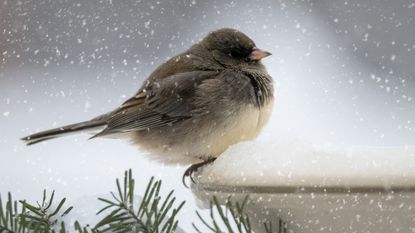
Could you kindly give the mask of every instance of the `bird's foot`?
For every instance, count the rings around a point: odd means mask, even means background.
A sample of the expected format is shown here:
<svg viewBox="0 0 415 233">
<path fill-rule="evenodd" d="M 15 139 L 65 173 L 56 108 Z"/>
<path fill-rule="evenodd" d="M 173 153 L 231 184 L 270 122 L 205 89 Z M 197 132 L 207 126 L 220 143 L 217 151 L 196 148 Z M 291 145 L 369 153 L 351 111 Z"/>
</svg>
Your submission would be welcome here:
<svg viewBox="0 0 415 233">
<path fill-rule="evenodd" d="M 209 157 L 208 159 L 204 161 L 199 163 L 193 164 L 187 168 L 183 175 L 182 180 L 183 183 L 186 188 L 188 188 L 190 187 L 186 184 L 185 179 L 188 177 L 190 177 L 191 182 L 195 183 L 194 178 L 193 180 L 192 174 L 196 171 L 201 167 L 202 167 L 207 164 L 211 163 L 217 159 L 213 157 Z"/>
</svg>

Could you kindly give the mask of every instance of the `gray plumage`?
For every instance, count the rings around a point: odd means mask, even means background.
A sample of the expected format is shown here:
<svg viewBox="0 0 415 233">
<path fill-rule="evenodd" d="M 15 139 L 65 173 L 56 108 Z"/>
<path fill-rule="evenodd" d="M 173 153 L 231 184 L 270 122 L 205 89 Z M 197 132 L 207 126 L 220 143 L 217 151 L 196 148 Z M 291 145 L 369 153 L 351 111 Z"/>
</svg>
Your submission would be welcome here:
<svg viewBox="0 0 415 233">
<path fill-rule="evenodd" d="M 272 80 L 259 60 L 270 54 L 255 48 L 254 42 L 241 32 L 231 29 L 221 29 L 211 33 L 201 41 L 183 53 L 172 58 L 157 68 L 144 83 L 136 95 L 126 101 L 118 108 L 113 111 L 88 121 L 58 128 L 30 135 L 23 139 L 28 145 L 72 133 L 81 131 L 101 129 L 93 138 L 104 136 L 127 136 L 132 142 L 149 151 L 154 158 L 169 163 L 188 163 L 212 157 L 216 157 L 231 145 L 240 141 L 255 138 L 266 122 L 272 109 L 273 95 Z"/>
</svg>

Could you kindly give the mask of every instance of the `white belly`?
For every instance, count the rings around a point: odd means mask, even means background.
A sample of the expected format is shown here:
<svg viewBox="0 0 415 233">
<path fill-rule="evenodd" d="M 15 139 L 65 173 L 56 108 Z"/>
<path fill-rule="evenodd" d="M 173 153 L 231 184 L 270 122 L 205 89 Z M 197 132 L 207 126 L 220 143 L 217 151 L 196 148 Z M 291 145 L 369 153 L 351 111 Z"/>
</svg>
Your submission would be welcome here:
<svg viewBox="0 0 415 233">
<path fill-rule="evenodd" d="M 150 152 L 149 156 L 153 159 L 161 161 L 165 163 L 173 163 L 186 164 L 198 162 L 207 157 L 217 157 L 225 151 L 230 146 L 239 142 L 247 140 L 251 140 L 257 137 L 261 130 L 268 121 L 272 111 L 273 101 L 271 101 L 262 108 L 258 108 L 252 105 L 247 105 L 238 112 L 233 114 L 222 122 L 215 124 L 214 123 L 201 126 L 195 126 L 191 133 L 184 137 L 178 142 L 168 145 L 163 145 L 163 141 L 159 140 L 155 140 L 144 142 L 142 138 L 137 138 L 132 141 Z"/>
<path fill-rule="evenodd" d="M 267 105 L 260 109 L 250 105 L 243 108 L 241 112 L 232 118 L 227 119 L 225 126 L 221 126 L 211 129 L 211 133 L 198 142 L 193 142 L 192 149 L 190 153 L 216 157 L 223 153 L 228 147 L 239 142 L 256 138 L 264 126 L 268 121 L 272 111 L 273 103 L 271 100 Z"/>
</svg>

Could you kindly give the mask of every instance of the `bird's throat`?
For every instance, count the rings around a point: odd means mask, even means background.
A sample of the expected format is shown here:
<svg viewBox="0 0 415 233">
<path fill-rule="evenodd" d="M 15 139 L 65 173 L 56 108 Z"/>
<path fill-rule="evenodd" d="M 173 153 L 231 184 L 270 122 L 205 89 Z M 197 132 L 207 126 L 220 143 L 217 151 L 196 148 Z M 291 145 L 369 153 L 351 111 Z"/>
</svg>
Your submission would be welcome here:
<svg viewBox="0 0 415 233">
<path fill-rule="evenodd" d="M 249 78 L 254 89 L 256 97 L 256 104 L 260 107 L 264 107 L 272 98 L 273 100 L 273 91 L 272 78 L 265 72 L 250 70 L 245 70 L 244 72 Z"/>
</svg>

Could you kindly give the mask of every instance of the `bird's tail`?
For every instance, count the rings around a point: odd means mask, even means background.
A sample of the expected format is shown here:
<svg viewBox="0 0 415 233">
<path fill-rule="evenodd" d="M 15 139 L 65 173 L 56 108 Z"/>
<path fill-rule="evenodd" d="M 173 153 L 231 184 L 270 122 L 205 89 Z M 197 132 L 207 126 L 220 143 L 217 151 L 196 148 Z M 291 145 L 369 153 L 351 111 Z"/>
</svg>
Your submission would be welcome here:
<svg viewBox="0 0 415 233">
<path fill-rule="evenodd" d="M 96 130 L 102 128 L 106 125 L 106 121 L 101 117 L 99 117 L 88 121 L 72 124 L 65 126 L 44 131 L 38 133 L 32 134 L 21 139 L 22 140 L 28 145 L 36 144 L 36 143 L 55 138 L 64 136 L 83 131 L 87 131 Z"/>
</svg>

